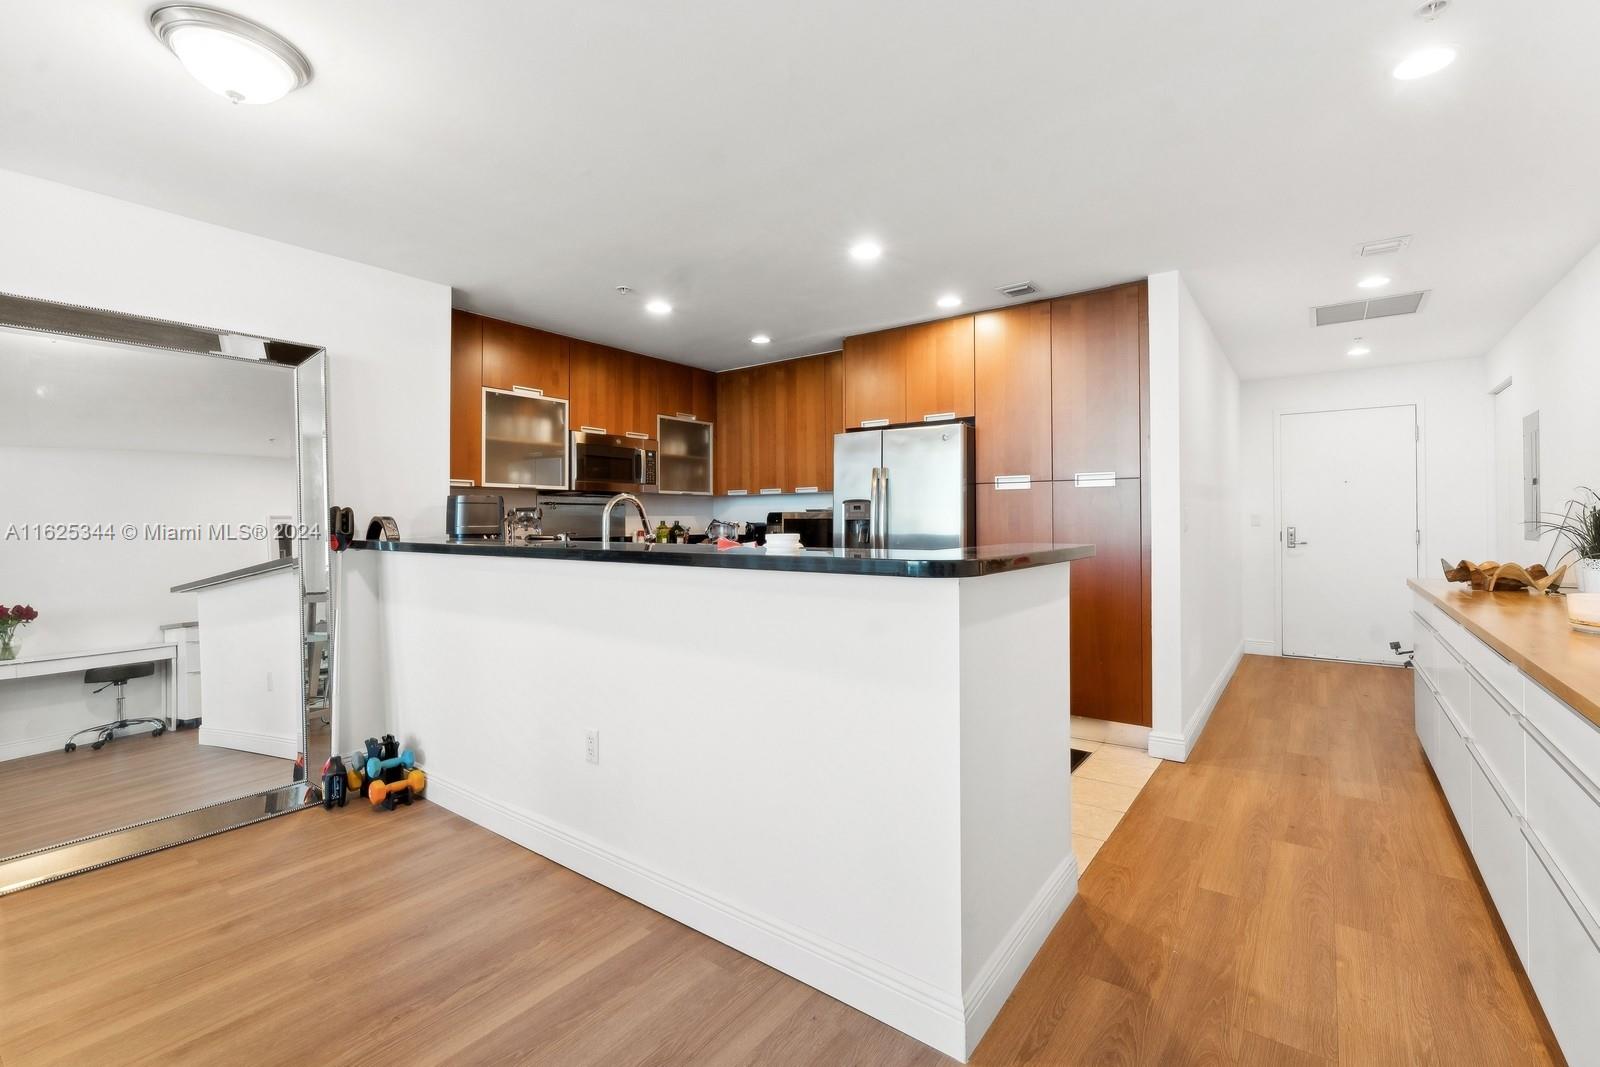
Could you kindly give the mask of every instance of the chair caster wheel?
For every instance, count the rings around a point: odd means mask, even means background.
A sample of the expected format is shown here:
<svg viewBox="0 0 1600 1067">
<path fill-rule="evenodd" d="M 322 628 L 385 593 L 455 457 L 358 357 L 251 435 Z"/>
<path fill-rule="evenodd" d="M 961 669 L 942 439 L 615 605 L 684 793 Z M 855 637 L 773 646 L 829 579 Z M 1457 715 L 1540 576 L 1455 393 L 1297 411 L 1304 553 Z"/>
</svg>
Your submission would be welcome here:
<svg viewBox="0 0 1600 1067">
<path fill-rule="evenodd" d="M 64 752 L 70 753 L 76 750 L 77 746 L 75 742 L 67 742 L 64 747 Z"/>
<path fill-rule="evenodd" d="M 152 731 L 152 737 L 161 737 L 166 731 L 166 727 L 159 727 Z"/>
<path fill-rule="evenodd" d="M 102 748 L 105 743 L 104 739 L 91 743 L 91 749 L 98 750 Z"/>
</svg>

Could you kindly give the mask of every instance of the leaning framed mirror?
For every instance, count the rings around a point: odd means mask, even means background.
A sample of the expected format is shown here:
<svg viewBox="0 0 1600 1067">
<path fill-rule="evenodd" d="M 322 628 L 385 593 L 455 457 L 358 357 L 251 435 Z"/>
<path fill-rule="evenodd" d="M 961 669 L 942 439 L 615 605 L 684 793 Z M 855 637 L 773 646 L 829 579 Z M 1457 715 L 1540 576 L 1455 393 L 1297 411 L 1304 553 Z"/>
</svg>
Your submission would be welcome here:
<svg viewBox="0 0 1600 1067">
<path fill-rule="evenodd" d="M 328 496 L 328 355 L 314 346 L 0 294 L 0 682 L 0 892 L 7 892 L 301 808 L 320 799 L 314 781 L 332 739 L 335 592 L 326 533 Z"/>
</svg>

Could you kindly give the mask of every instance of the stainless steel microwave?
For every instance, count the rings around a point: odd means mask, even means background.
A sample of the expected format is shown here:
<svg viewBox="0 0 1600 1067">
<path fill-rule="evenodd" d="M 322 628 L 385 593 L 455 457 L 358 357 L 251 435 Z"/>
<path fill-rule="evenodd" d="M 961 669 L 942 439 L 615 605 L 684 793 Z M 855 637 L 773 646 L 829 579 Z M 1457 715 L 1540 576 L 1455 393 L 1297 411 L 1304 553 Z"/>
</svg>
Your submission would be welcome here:
<svg viewBox="0 0 1600 1067">
<path fill-rule="evenodd" d="M 571 435 L 572 445 L 572 489 L 576 491 L 615 493 L 620 492 L 655 492 L 657 484 L 657 466 L 658 446 L 655 440 L 627 435 L 617 436 L 574 430 Z"/>
</svg>

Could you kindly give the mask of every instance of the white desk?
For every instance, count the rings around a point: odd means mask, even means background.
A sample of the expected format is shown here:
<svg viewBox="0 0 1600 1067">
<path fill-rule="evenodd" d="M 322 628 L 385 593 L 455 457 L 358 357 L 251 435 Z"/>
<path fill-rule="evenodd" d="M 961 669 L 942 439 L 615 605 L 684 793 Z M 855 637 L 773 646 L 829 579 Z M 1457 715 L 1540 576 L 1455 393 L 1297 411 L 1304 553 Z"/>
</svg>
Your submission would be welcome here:
<svg viewBox="0 0 1600 1067">
<path fill-rule="evenodd" d="M 157 641 L 144 644 L 99 650 L 55 652 L 0 662 L 0 681 L 79 672 L 93 668 L 152 662 L 164 664 L 166 668 L 159 673 L 162 679 L 164 717 L 169 728 L 175 727 L 176 710 L 175 703 L 176 691 L 174 672 L 178 649 L 174 644 Z"/>
</svg>

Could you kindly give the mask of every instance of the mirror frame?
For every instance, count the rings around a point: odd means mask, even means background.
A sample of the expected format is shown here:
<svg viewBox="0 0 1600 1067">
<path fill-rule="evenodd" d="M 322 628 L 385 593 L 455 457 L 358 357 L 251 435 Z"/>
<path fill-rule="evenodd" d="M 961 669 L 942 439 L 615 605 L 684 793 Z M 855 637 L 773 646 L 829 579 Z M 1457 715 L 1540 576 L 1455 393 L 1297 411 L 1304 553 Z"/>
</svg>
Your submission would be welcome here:
<svg viewBox="0 0 1600 1067">
<path fill-rule="evenodd" d="M 328 509 L 331 498 L 330 442 L 331 436 L 328 356 L 324 347 L 0 292 L 0 327 L 162 351 L 276 367 L 293 376 L 296 476 L 296 524 L 305 535 L 296 541 L 296 567 L 300 591 L 298 619 L 301 708 L 298 752 L 288 784 L 6 857 L 0 857 L 1 895 L 321 803 L 320 783 L 312 783 L 307 765 L 312 683 L 305 653 L 307 605 L 326 601 L 328 680 L 325 692 L 329 718 L 336 714 L 337 656 L 337 579 L 327 538 Z M 217 583 L 205 579 L 194 586 Z"/>
</svg>

